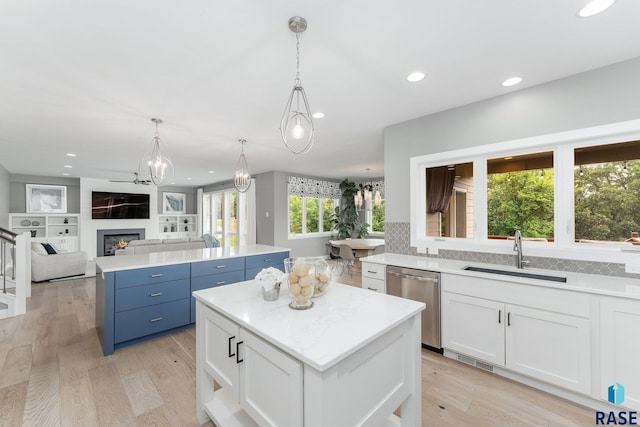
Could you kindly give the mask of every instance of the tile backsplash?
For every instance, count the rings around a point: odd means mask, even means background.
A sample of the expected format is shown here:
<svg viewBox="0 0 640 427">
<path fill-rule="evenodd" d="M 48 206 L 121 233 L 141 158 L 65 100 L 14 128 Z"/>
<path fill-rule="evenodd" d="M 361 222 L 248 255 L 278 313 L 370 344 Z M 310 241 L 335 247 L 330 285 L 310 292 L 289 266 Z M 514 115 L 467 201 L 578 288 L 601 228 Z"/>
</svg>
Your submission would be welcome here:
<svg viewBox="0 0 640 427">
<path fill-rule="evenodd" d="M 386 222 L 385 227 L 385 246 L 387 252 L 401 254 L 484 263 L 506 265 L 514 265 L 514 255 L 452 250 L 439 250 L 439 255 L 430 255 L 417 253 L 416 248 L 410 246 L 410 223 L 394 223 Z M 531 262 L 527 267 L 562 271 L 634 278 L 640 278 L 640 275 L 626 273 L 624 264 L 601 262 L 581 261 L 565 259 L 526 256 L 526 260 Z"/>
</svg>

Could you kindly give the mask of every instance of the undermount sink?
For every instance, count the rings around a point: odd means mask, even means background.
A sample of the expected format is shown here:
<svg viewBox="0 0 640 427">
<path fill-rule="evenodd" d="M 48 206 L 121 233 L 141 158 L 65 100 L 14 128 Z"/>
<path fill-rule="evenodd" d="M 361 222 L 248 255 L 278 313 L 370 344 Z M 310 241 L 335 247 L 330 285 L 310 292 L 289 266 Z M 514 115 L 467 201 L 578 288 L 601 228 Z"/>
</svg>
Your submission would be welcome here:
<svg viewBox="0 0 640 427">
<path fill-rule="evenodd" d="M 524 271 L 505 270 L 499 269 L 490 268 L 473 266 L 467 266 L 463 270 L 471 271 L 503 275 L 527 278 L 550 281 L 566 283 L 567 278 L 562 276 L 555 276 Z"/>
</svg>

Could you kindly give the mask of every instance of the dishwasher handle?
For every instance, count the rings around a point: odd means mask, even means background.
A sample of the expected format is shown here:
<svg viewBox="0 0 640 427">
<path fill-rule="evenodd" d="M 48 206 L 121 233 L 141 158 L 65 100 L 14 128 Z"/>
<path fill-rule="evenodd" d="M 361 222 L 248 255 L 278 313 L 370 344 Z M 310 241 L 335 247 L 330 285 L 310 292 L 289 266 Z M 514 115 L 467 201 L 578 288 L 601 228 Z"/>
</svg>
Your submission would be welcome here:
<svg viewBox="0 0 640 427">
<path fill-rule="evenodd" d="M 398 277 L 402 277 L 409 278 L 413 280 L 424 281 L 434 283 L 439 283 L 439 278 L 420 276 L 410 275 L 399 273 L 392 271 L 387 271 L 387 275 L 393 275 Z"/>
</svg>

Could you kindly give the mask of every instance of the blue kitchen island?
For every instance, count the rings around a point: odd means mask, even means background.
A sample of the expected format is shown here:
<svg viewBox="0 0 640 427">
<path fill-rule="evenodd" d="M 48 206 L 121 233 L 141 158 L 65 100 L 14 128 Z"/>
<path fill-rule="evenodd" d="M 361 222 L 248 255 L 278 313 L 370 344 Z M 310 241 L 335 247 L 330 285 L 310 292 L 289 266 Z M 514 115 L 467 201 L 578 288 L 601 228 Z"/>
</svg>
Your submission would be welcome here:
<svg viewBox="0 0 640 427">
<path fill-rule="evenodd" d="M 272 266 L 284 271 L 284 259 L 289 257 L 289 249 L 257 244 L 238 247 L 200 249 L 121 256 L 96 257 L 96 296 L 95 319 L 96 328 L 105 356 L 112 354 L 116 349 L 192 327 L 195 321 L 195 302 L 191 292 L 251 279 L 263 268 Z"/>
</svg>

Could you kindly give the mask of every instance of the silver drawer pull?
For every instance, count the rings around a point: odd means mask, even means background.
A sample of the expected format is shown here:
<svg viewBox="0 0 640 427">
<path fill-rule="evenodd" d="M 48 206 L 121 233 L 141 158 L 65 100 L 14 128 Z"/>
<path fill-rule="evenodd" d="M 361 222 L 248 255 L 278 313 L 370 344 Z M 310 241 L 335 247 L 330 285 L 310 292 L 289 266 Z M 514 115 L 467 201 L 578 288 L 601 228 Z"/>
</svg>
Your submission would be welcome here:
<svg viewBox="0 0 640 427">
<path fill-rule="evenodd" d="M 368 273 L 378 274 L 378 272 L 376 271 L 367 270 Z"/>
<path fill-rule="evenodd" d="M 222 285 L 226 283 L 226 281 L 220 281 L 215 283 L 217 284 L 215 285 Z"/>
<path fill-rule="evenodd" d="M 157 317 L 159 318 L 150 319 L 150 322 L 157 322 L 162 320 L 164 318 L 160 317 Z"/>
<path fill-rule="evenodd" d="M 368 287 L 368 289 L 374 291 L 378 291 L 376 288 Z"/>
<path fill-rule="evenodd" d="M 152 273 L 151 278 L 153 278 L 163 277 L 163 274 L 161 273 L 157 274 L 153 274 Z"/>
<path fill-rule="evenodd" d="M 271 262 L 271 259 L 265 259 L 262 261 L 267 262 Z"/>
<path fill-rule="evenodd" d="M 225 268 L 226 268 L 226 265 L 219 265 L 215 267 L 218 269 Z"/>
<path fill-rule="evenodd" d="M 151 297 L 156 297 L 161 296 L 164 294 L 161 292 L 157 292 L 159 293 L 155 293 L 148 295 Z"/>
</svg>

